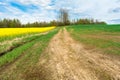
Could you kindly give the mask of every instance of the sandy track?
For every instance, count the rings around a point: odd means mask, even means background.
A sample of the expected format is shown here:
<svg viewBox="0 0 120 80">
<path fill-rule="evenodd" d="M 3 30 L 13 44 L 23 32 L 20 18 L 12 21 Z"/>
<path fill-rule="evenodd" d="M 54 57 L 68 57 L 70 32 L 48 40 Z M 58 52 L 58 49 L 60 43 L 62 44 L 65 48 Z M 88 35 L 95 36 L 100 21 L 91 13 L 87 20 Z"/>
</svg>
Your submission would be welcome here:
<svg viewBox="0 0 120 80">
<path fill-rule="evenodd" d="M 60 30 L 58 34 L 54 36 L 44 54 L 42 54 L 38 65 L 41 69 L 42 75 L 41 73 L 40 77 L 44 77 L 44 80 L 120 80 L 120 61 L 116 59 L 112 59 L 112 58 L 106 55 L 100 54 L 96 52 L 85 50 L 81 44 L 79 43 L 78 43 L 71 38 L 69 34 L 66 30 L 67 29 L 62 29 L 64 30 Z"/>
</svg>

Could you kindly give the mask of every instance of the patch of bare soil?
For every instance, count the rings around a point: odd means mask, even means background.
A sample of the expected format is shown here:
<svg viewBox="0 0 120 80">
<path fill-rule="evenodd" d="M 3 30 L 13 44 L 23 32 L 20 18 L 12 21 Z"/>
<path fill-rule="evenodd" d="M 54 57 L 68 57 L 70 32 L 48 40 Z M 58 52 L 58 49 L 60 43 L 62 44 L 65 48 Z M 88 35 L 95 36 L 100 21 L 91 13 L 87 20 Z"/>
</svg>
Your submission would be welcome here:
<svg viewBox="0 0 120 80">
<path fill-rule="evenodd" d="M 98 34 L 94 35 L 82 35 L 83 38 L 89 38 L 100 39 L 107 40 L 111 40 L 115 42 L 120 42 L 120 36 L 116 36 L 106 35 L 101 34 L 103 35 L 100 34 L 96 35 Z"/>
<path fill-rule="evenodd" d="M 70 36 L 68 32 L 67 32 L 65 28 L 64 30 L 60 30 L 58 34 L 54 36 L 45 52 L 41 56 L 38 65 L 41 68 L 38 70 L 41 74 L 38 76 L 41 77 L 39 80 L 120 80 L 120 61 L 117 59 L 113 59 L 110 57 L 106 55 L 91 51 L 89 51 L 83 48 L 83 46 L 79 43 L 73 40 Z"/>
</svg>

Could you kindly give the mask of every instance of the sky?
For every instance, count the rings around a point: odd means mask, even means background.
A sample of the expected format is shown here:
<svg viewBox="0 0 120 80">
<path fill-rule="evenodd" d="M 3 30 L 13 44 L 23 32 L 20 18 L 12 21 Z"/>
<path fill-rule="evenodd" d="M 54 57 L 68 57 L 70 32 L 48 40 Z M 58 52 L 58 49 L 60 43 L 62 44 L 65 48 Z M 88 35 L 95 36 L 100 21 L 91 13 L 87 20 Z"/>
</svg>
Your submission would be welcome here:
<svg viewBox="0 0 120 80">
<path fill-rule="evenodd" d="M 48 22 L 52 20 L 56 20 L 58 16 L 58 13 L 61 8 L 66 9 L 68 10 L 71 21 L 72 19 L 87 18 L 91 18 L 98 19 L 98 20 L 107 22 L 109 24 L 120 24 L 120 0 L 0 0 L 0 19 L 9 18 L 7 19 L 12 19 L 16 18 L 20 20 L 23 24 L 30 22 L 30 23 L 38 21 L 48 21 Z"/>
</svg>

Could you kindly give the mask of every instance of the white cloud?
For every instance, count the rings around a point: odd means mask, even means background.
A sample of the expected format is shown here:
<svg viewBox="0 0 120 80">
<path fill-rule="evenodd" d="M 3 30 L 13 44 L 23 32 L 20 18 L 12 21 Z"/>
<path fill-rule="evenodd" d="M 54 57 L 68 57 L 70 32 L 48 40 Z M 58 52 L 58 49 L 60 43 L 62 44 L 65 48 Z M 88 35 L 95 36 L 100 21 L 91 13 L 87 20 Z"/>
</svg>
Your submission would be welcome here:
<svg viewBox="0 0 120 80">
<path fill-rule="evenodd" d="M 110 0 L 112 1 L 108 0 L 53 0 L 55 1 L 51 0 L 7 0 L 9 1 L 0 2 L 0 5 L 4 5 L 4 6 L 8 11 L 9 12 L 4 13 L 0 11 L 0 15 L 2 15 L 2 17 L 0 17 L 1 18 L 6 18 L 4 17 L 13 18 L 17 18 L 19 19 L 24 23 L 38 21 L 49 21 L 56 18 L 56 14 L 58 14 L 54 11 L 57 10 L 57 12 L 60 8 L 64 8 L 68 9 L 71 17 L 71 19 L 76 18 L 93 18 L 101 20 L 103 20 L 109 23 L 114 23 L 110 21 L 116 19 L 120 19 L 120 13 L 119 11 L 114 12 L 113 10 L 118 8 L 119 10 L 120 6 L 120 1 L 118 0 Z M 29 5 L 34 5 L 38 7 L 38 9 L 32 10 L 27 12 L 23 12 L 20 10 L 10 5 L 9 4 L 8 2 L 12 2 L 10 1 L 16 1 L 22 3 L 20 4 Z M 8 5 L 6 6 L 5 6 L 6 4 Z"/>
<path fill-rule="evenodd" d="M 43 6 L 47 6 L 50 2 L 50 0 L 15 0 L 22 3 L 23 4 L 31 4 Z"/>
</svg>

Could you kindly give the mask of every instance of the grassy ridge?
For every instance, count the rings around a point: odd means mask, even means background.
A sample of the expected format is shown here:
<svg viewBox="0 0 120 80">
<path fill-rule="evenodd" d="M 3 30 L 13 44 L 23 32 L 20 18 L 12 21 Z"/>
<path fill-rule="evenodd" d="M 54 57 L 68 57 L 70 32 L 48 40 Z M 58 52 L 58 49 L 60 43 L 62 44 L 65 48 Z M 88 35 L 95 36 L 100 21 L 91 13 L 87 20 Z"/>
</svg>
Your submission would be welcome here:
<svg viewBox="0 0 120 80">
<path fill-rule="evenodd" d="M 19 46 L 25 43 L 24 43 L 31 42 L 32 40 L 34 40 L 40 36 L 40 34 L 39 35 L 36 35 L 31 33 L 31 35 L 29 34 L 29 36 L 31 36 L 31 37 L 27 37 L 20 40 L 16 42 L 15 41 L 13 43 L 10 44 L 4 44 L 4 45 L 0 46 L 0 53 L 7 51 L 8 49 L 15 48 L 15 47 Z M 26 35 L 20 36 L 22 37 Z M 31 35 L 33 35 L 32 37 Z"/>
<path fill-rule="evenodd" d="M 67 28 L 70 32 L 73 37 L 78 41 L 79 41 L 84 44 L 88 46 L 86 46 L 87 49 L 96 48 L 100 49 L 105 53 L 120 54 L 120 25 L 75 25 L 71 26 Z"/>
<path fill-rule="evenodd" d="M 18 38 L 27 36 L 31 35 L 38 34 L 38 32 L 33 32 L 35 33 L 28 33 L 15 35 L 9 36 L 4 36 L 0 37 L 0 42 L 6 41 L 7 40 L 11 40 L 15 38 Z"/>
</svg>

